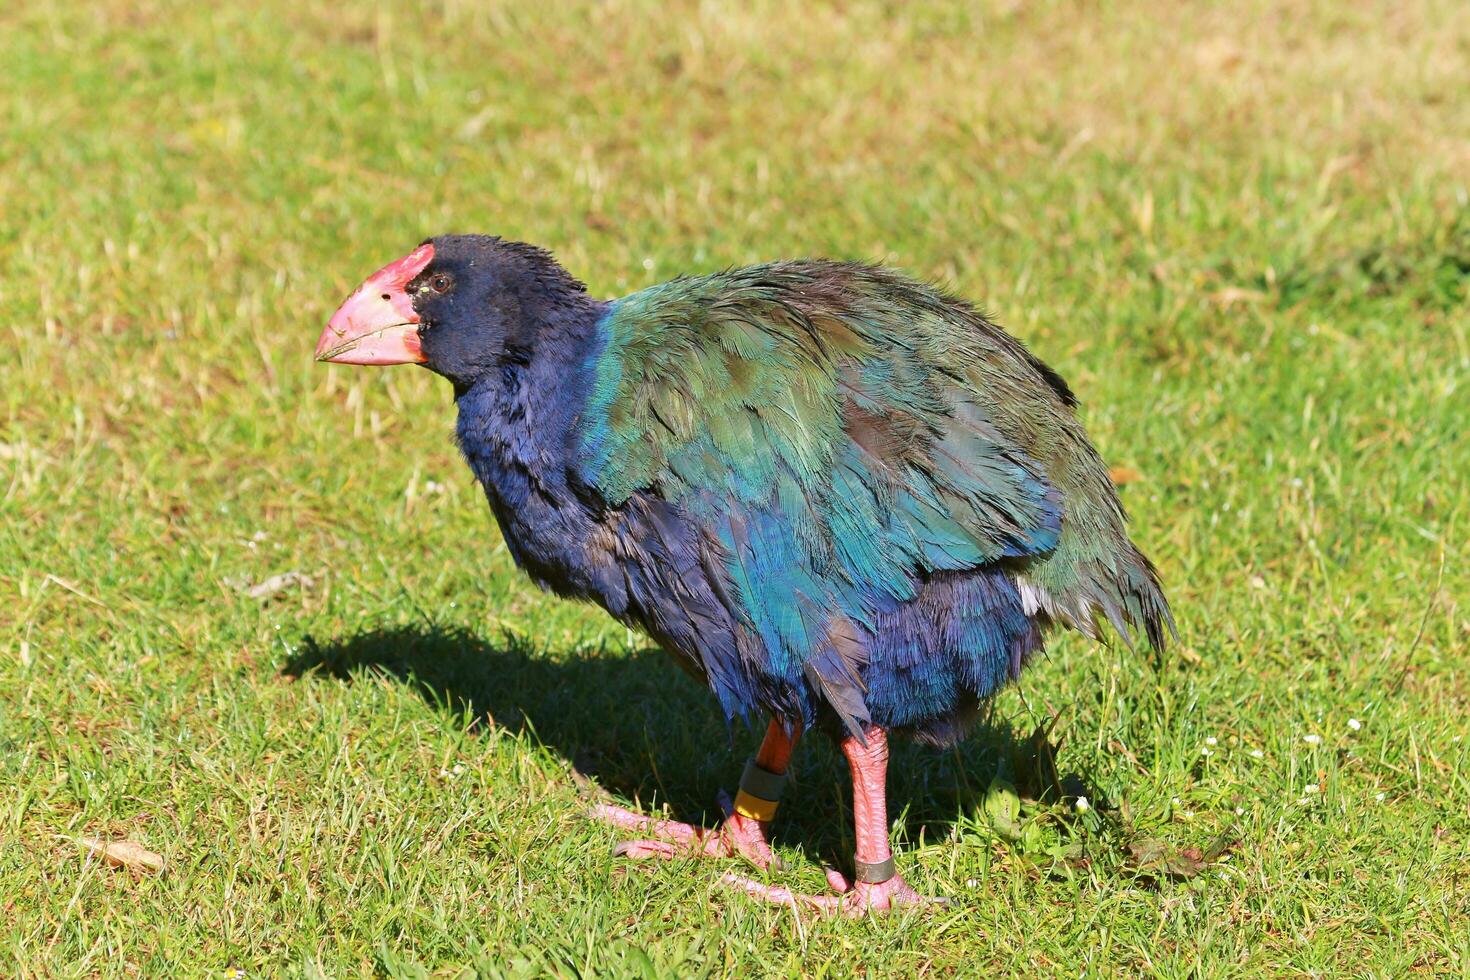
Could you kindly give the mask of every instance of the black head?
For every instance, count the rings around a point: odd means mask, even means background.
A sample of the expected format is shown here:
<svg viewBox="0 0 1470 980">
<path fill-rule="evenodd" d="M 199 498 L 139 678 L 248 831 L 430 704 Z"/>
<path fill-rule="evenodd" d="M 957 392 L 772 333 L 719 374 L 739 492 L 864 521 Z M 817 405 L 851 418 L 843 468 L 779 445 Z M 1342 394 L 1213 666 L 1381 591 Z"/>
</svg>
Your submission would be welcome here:
<svg viewBox="0 0 1470 980">
<path fill-rule="evenodd" d="M 460 385 L 466 385 L 506 361 L 525 363 L 533 356 L 542 330 L 559 322 L 569 310 L 587 303 L 586 287 L 567 273 L 545 249 L 484 235 L 440 236 L 430 241 L 435 253 L 428 266 L 409 283 L 409 295 L 420 320 L 419 335 L 426 366 Z"/>
<path fill-rule="evenodd" d="M 584 286 L 564 270 L 547 251 L 531 245 L 483 235 L 446 235 L 427 240 L 417 250 L 374 274 L 337 310 L 318 344 L 317 359 L 360 364 L 421 363 L 464 388 L 505 363 L 528 363 L 546 332 L 581 320 L 598 305 L 588 297 Z"/>
</svg>

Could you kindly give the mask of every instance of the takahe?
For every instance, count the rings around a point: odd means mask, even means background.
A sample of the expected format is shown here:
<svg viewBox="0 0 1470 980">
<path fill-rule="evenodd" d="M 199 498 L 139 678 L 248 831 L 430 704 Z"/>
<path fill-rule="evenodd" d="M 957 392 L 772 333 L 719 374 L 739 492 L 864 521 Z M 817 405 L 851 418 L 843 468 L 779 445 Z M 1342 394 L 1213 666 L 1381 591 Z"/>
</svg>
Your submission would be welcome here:
<svg viewBox="0 0 1470 980">
<path fill-rule="evenodd" d="M 373 275 L 334 313 L 317 346 L 317 359 L 354 364 L 420 363 L 451 381 L 458 409 L 457 442 L 485 492 L 515 562 L 545 589 L 595 603 L 646 632 L 709 687 L 727 718 L 770 720 L 718 831 L 662 821 L 603 804 L 600 816 L 655 837 L 619 847 L 629 857 L 741 854 L 764 868 L 773 861 L 767 839 L 792 749 L 802 732 L 819 727 L 837 740 L 853 779 L 856 851 L 852 879 L 831 870 L 832 896 L 804 896 L 731 874 L 724 880 L 757 896 L 853 914 L 925 901 L 894 869 L 885 804 L 887 739 L 896 734 L 943 746 L 963 737 L 981 702 L 1018 673 L 1055 623 L 1098 637 L 1102 623 L 1160 649 L 1174 626 L 1154 568 L 1131 542 L 1107 471 L 1075 414 L 1075 397 L 1062 378 L 969 304 L 883 267 L 802 259 L 681 278 L 610 301 L 597 300 L 543 249 L 485 235 L 435 237 Z"/>
</svg>

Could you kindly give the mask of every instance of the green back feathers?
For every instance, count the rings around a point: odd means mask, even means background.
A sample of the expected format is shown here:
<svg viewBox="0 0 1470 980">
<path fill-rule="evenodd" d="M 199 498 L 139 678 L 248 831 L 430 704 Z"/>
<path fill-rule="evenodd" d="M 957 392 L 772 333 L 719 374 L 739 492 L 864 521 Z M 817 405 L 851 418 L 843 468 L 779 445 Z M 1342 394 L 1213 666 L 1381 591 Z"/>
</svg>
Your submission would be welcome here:
<svg viewBox="0 0 1470 980">
<path fill-rule="evenodd" d="M 825 606 L 860 622 L 885 601 L 912 598 L 916 582 L 929 573 L 1010 561 L 1030 607 L 1090 631 L 1099 610 L 1123 632 L 1138 626 L 1159 642 L 1168 615 L 1151 570 L 1124 535 L 1122 512 L 1101 462 L 1086 440 L 1064 383 L 1013 339 L 957 300 L 886 270 L 851 264 L 805 261 L 759 266 L 668 282 L 621 299 L 603 322 L 593 389 L 583 419 L 584 479 L 616 506 L 640 490 L 655 493 L 705 522 L 722 545 L 753 626 L 787 646 L 821 624 L 807 606 Z M 801 601 L 785 604 L 770 590 L 795 590 Z M 773 563 L 796 566 L 769 584 Z"/>
</svg>

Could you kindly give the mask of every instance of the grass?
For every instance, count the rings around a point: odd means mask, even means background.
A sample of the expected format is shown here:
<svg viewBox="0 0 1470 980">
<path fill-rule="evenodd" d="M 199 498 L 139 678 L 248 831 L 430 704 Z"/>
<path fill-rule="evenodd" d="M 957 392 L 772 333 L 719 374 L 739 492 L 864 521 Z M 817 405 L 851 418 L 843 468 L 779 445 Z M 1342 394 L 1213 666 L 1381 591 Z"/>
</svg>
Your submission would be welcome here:
<svg viewBox="0 0 1470 980">
<path fill-rule="evenodd" d="M 1470 974 L 1470 609 L 1466 606 L 1470 388 L 1470 8 L 1450 0 L 1344 4 L 1294 0 L 1218 5 L 1066 2 L 908 5 L 365 3 L 20 0 L 0 13 L 0 669 L 0 974 L 40 977 L 206 975 L 787 976 L 1049 974 L 1383 976 Z M 446 387 L 423 371 L 323 368 L 309 357 L 322 319 L 362 276 L 431 233 L 482 229 L 549 245 L 600 294 L 616 294 L 680 273 L 806 253 L 887 261 L 973 296 L 1073 382 L 1104 455 L 1144 477 L 1123 489 L 1139 541 L 1162 567 L 1183 639 L 1162 662 L 1061 635 L 959 754 L 902 753 L 894 781 L 901 868 L 920 888 L 957 899 L 948 910 L 870 922 L 810 921 L 717 890 L 718 864 L 629 867 L 608 857 L 617 835 L 584 821 L 581 773 L 623 799 L 705 820 L 756 735 L 737 730 L 732 748 L 710 698 L 603 613 L 541 596 L 518 576 L 454 447 Z M 808 745 L 778 831 L 788 885 L 820 888 L 820 865 L 851 850 L 841 767 L 826 745 Z M 1033 728 L 1055 716 L 1060 771 L 1096 802 L 1089 816 L 1027 802 L 1016 841 L 991 816 Z M 83 860 L 76 837 L 131 838 L 164 854 L 168 873 L 140 878 Z M 1222 861 L 1177 879 L 1138 866 L 1130 848 L 1203 848 L 1222 833 L 1238 841 Z M 289 570 L 311 579 L 264 603 L 237 588 Z"/>
</svg>

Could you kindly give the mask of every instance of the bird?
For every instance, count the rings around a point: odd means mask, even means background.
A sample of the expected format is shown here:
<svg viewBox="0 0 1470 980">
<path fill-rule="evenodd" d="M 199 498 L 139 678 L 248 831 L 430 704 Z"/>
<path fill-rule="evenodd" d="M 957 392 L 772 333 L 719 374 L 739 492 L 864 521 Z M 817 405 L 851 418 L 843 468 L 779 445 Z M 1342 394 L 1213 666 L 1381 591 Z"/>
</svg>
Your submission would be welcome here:
<svg viewBox="0 0 1470 980">
<path fill-rule="evenodd" d="M 367 278 L 332 315 L 315 348 L 319 361 L 361 365 L 418 364 L 448 379 L 457 406 L 455 440 L 484 493 L 516 565 L 544 590 L 593 603 L 645 633 L 710 690 L 728 724 L 766 725 L 760 749 L 746 762 L 735 798 L 719 795 L 725 820 L 712 828 L 652 817 L 605 801 L 595 815 L 643 839 L 623 841 L 615 851 L 626 858 L 743 857 L 761 869 L 777 868 L 769 837 L 797 741 L 813 730 L 833 738 L 846 761 L 852 786 L 855 849 L 851 872 L 828 868 L 828 894 L 805 894 L 729 871 L 720 882 L 762 900 L 852 917 L 944 900 L 919 893 L 898 871 L 887 820 L 886 781 L 890 739 L 905 738 L 944 748 L 964 738 L 983 705 L 1037 655 L 1051 630 L 1068 627 L 1100 641 L 1108 631 L 1161 652 L 1177 631 L 1155 567 L 1130 539 L 1120 499 L 1077 414 L 1078 398 L 1061 376 L 971 304 L 948 291 L 880 265 L 820 259 L 778 261 L 677 278 L 610 300 L 597 299 L 545 249 L 494 235 L 435 236 Z"/>
</svg>

